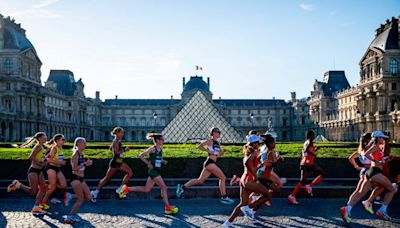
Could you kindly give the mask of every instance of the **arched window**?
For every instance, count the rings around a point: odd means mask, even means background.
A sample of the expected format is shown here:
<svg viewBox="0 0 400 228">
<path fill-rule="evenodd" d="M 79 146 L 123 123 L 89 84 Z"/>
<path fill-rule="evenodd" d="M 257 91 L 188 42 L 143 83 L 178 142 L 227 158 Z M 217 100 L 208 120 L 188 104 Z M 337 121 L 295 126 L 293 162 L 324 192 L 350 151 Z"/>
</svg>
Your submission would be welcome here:
<svg viewBox="0 0 400 228">
<path fill-rule="evenodd" d="M 10 74 L 12 72 L 13 64 L 10 58 L 9 60 L 8 57 L 4 62 L 4 70 L 6 74 Z"/>
<path fill-rule="evenodd" d="M 398 74 L 398 61 L 396 59 L 392 59 L 390 62 L 390 71 L 392 75 L 394 75 Z"/>
</svg>

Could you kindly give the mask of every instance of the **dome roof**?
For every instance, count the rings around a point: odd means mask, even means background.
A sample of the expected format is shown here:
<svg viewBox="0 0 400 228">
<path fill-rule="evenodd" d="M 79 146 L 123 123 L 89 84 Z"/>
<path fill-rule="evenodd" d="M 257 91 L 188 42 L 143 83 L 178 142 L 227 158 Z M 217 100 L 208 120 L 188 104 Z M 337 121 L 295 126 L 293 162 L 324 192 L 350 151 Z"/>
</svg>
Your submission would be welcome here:
<svg viewBox="0 0 400 228">
<path fill-rule="evenodd" d="M 399 38 L 399 27 L 398 25 L 399 19 L 393 17 L 392 20 L 388 20 L 387 19 L 386 24 L 382 24 L 381 27 L 376 30 L 376 36 L 374 40 L 370 44 L 369 48 L 376 48 L 385 51 L 388 49 L 399 49 L 398 36 Z"/>
<path fill-rule="evenodd" d="M 184 92 L 189 91 L 195 89 L 200 90 L 209 91 L 209 86 L 203 79 L 203 77 L 199 76 L 191 76 L 189 81 L 185 84 L 183 91 Z"/>
<path fill-rule="evenodd" d="M 3 38 L 4 36 L 4 49 L 17 49 L 21 51 L 23 51 L 30 48 L 34 50 L 34 48 L 30 41 L 24 35 L 19 32 L 17 32 L 14 28 L 6 26 L 4 29 Z"/>
</svg>

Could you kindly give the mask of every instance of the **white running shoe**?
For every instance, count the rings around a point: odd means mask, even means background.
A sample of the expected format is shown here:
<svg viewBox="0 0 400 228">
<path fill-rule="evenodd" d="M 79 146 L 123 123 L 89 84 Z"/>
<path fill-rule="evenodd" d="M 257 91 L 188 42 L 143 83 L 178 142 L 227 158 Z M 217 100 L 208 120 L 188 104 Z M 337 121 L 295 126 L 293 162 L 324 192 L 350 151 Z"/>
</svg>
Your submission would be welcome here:
<svg viewBox="0 0 400 228">
<path fill-rule="evenodd" d="M 180 184 L 178 184 L 176 190 L 176 194 L 177 198 L 181 198 L 184 192 L 183 186 Z"/>
<path fill-rule="evenodd" d="M 307 184 L 306 186 L 305 184 L 305 189 L 307 193 L 311 196 L 313 196 L 312 187 L 311 186 Z"/>
<path fill-rule="evenodd" d="M 240 209 L 247 218 L 251 220 L 254 220 L 254 214 L 252 209 L 247 205 L 246 206 L 242 206 Z"/>
<path fill-rule="evenodd" d="M 60 200 L 56 198 L 52 198 L 50 201 L 51 204 L 61 204 L 61 201 Z"/>
<path fill-rule="evenodd" d="M 398 185 L 396 183 L 392 183 L 393 189 L 394 187 L 394 192 L 397 193 L 398 189 Z"/>
<path fill-rule="evenodd" d="M 97 200 L 97 197 L 99 193 L 99 190 L 95 189 L 97 190 L 94 190 L 90 192 L 92 197 L 91 196 L 91 200 L 94 204 Z"/>
<path fill-rule="evenodd" d="M 227 220 L 227 221 L 224 222 L 222 226 L 224 228 L 233 228 L 234 227 L 233 224 L 234 223 L 232 223 Z"/>
<path fill-rule="evenodd" d="M 287 179 L 285 177 L 281 177 L 283 178 L 280 178 L 280 181 L 282 184 L 283 185 L 287 183 Z"/>
<path fill-rule="evenodd" d="M 221 197 L 220 200 L 220 202 L 224 204 L 228 204 L 229 205 L 234 203 L 234 200 L 229 198 L 228 196 L 224 196 L 226 197 Z"/>
</svg>

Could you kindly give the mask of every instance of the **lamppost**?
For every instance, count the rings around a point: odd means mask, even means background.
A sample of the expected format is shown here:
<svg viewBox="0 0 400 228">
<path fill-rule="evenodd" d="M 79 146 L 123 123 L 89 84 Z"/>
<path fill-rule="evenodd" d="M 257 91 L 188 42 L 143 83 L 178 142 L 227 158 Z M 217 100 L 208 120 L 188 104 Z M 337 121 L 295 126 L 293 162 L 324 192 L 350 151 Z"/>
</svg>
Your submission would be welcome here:
<svg viewBox="0 0 400 228">
<path fill-rule="evenodd" d="M 156 124 L 157 114 L 155 111 L 153 114 L 154 124 L 154 128 L 156 132 Z"/>
<path fill-rule="evenodd" d="M 253 130 L 253 124 L 254 114 L 251 112 L 249 116 L 250 116 L 251 126 L 251 130 Z"/>
<path fill-rule="evenodd" d="M 53 111 L 51 110 L 52 109 L 48 110 L 49 122 L 50 130 L 49 128 L 50 133 L 50 137 L 52 137 L 53 133 L 52 135 L 53 128 L 52 124 L 51 121 L 52 123 Z"/>
</svg>

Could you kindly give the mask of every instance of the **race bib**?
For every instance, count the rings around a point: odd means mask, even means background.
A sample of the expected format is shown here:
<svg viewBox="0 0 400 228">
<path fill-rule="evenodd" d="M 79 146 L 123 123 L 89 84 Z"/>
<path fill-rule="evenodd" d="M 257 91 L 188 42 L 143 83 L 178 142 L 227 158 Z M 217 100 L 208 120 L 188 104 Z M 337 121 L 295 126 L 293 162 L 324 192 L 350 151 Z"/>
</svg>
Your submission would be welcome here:
<svg viewBox="0 0 400 228">
<path fill-rule="evenodd" d="M 221 148 L 217 147 L 215 148 L 214 149 L 213 155 L 214 154 L 215 155 L 219 155 L 220 153 L 220 149 Z"/>
<path fill-rule="evenodd" d="M 156 168 L 160 168 L 162 163 L 162 158 L 156 158 L 155 162 L 155 166 Z"/>
<path fill-rule="evenodd" d="M 84 167 L 85 163 L 86 162 L 81 162 L 79 165 L 83 167 L 78 170 L 80 171 L 84 171 L 85 169 L 85 165 Z"/>
<path fill-rule="evenodd" d="M 263 167 L 259 169 L 256 174 L 257 174 L 257 178 L 262 179 L 264 175 L 265 171 L 265 167 Z"/>
</svg>

